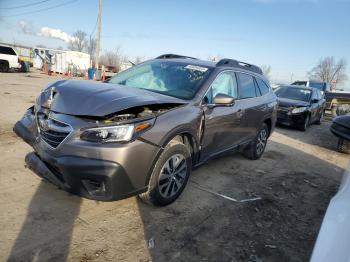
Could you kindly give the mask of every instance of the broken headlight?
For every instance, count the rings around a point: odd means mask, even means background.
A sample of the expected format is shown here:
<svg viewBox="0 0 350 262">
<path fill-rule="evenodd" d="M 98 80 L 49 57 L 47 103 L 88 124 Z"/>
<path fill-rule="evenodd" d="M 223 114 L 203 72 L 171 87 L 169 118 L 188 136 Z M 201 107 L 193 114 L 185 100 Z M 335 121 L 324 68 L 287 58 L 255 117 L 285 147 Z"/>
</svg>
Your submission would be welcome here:
<svg viewBox="0 0 350 262">
<path fill-rule="evenodd" d="M 100 143 L 117 142 L 127 142 L 133 139 L 134 137 L 142 132 L 147 130 L 152 127 L 154 121 L 146 121 L 146 122 L 131 124 L 111 126 L 107 126 L 87 129 L 83 131 L 80 137 L 83 140 Z"/>
</svg>

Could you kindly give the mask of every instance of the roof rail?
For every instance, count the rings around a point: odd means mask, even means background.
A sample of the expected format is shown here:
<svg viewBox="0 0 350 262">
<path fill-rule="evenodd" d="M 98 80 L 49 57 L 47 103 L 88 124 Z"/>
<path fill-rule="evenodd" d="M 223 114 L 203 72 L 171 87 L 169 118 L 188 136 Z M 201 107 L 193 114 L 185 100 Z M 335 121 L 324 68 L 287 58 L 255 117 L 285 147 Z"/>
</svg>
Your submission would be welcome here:
<svg viewBox="0 0 350 262">
<path fill-rule="evenodd" d="M 221 59 L 221 60 L 217 62 L 216 66 L 224 66 L 235 67 L 251 71 L 259 74 L 263 74 L 261 68 L 255 65 L 250 64 L 232 59 L 228 59 L 224 58 L 226 59 Z"/>
<path fill-rule="evenodd" d="M 197 61 L 197 58 L 186 56 L 174 54 L 165 54 L 161 55 L 155 58 L 158 59 L 172 59 L 179 58 L 192 59 L 196 59 Z"/>
</svg>

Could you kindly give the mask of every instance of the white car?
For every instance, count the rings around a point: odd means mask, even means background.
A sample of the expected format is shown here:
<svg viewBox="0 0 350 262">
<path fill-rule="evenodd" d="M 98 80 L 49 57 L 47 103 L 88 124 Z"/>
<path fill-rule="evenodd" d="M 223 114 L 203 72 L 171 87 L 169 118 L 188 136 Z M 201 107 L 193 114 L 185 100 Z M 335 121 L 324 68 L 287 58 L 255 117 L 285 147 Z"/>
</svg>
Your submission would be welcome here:
<svg viewBox="0 0 350 262">
<path fill-rule="evenodd" d="M 342 182 L 338 192 L 332 199 L 328 208 L 321 227 L 313 252 L 311 259 L 311 262 L 350 262 L 350 165 L 344 175 Z"/>
<path fill-rule="evenodd" d="M 14 49 L 11 47 L 3 45 L 0 45 L 0 72 L 8 72 L 10 68 L 21 68 L 21 64 L 19 62 L 19 57 Z"/>
</svg>

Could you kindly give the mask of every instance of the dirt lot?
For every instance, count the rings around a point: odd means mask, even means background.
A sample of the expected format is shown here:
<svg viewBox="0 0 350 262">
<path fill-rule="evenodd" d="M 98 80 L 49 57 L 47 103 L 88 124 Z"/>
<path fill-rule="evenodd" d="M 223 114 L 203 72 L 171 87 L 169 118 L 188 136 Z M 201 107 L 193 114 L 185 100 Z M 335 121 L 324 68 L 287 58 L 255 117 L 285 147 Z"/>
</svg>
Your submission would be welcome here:
<svg viewBox="0 0 350 262">
<path fill-rule="evenodd" d="M 21 261 L 166 261 L 170 260 L 183 261 L 308 261 L 324 214 L 330 199 L 336 192 L 343 172 L 347 165 L 348 156 L 335 152 L 336 140 L 329 131 L 329 121 L 319 126 L 313 126 L 305 133 L 287 128 L 277 128 L 270 140 L 263 158 L 257 161 L 248 161 L 238 154 L 230 154 L 211 161 L 193 172 L 189 183 L 180 199 L 170 206 L 159 208 L 146 205 L 136 198 L 107 203 L 82 199 L 62 191 L 42 180 L 24 167 L 24 156 L 32 149 L 13 134 L 12 127 L 22 115 L 26 108 L 32 105 L 39 91 L 54 78 L 35 73 L 27 74 L 0 74 L 0 185 L 2 189 L 0 193 L 0 260 Z M 220 193 L 239 200 L 258 197 L 263 200 L 239 203 L 225 199 L 208 191 Z"/>
</svg>

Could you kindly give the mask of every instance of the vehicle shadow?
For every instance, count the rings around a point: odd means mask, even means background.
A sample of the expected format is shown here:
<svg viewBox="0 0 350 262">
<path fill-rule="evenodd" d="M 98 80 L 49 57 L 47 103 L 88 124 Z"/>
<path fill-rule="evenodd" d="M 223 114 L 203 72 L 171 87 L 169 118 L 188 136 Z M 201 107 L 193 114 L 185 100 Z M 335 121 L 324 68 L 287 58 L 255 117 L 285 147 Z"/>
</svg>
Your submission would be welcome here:
<svg viewBox="0 0 350 262">
<path fill-rule="evenodd" d="M 337 151 L 338 138 L 333 135 L 330 131 L 331 121 L 323 121 L 321 125 L 312 125 L 305 131 L 301 131 L 295 128 L 286 126 L 280 125 L 276 128 L 276 132 L 280 133 L 287 136 L 305 143 L 314 145 L 322 147 L 333 151 Z M 326 128 L 327 132 L 324 131 Z"/>
<path fill-rule="evenodd" d="M 47 182 L 41 181 L 29 204 L 25 220 L 8 257 L 8 261 L 66 261 L 70 249 L 71 237 L 74 225 L 79 212 L 81 200 L 79 197 L 72 196 L 65 192 L 59 190 L 54 186 Z"/>
<path fill-rule="evenodd" d="M 146 244 L 149 248 L 150 255 L 153 261 L 308 261 L 310 257 L 322 220 L 330 200 L 337 190 L 344 170 L 338 166 L 312 155 L 278 142 L 270 141 L 267 150 L 262 159 L 255 161 L 246 160 L 238 154 L 231 154 L 210 162 L 193 172 L 188 184 L 181 197 L 171 205 L 159 208 L 151 206 L 139 200 L 138 205 L 140 216 L 144 226 L 144 233 Z M 202 189 L 207 189 L 240 200 L 261 197 L 261 200 L 238 203 L 213 194 Z"/>
</svg>

